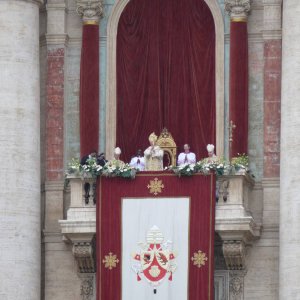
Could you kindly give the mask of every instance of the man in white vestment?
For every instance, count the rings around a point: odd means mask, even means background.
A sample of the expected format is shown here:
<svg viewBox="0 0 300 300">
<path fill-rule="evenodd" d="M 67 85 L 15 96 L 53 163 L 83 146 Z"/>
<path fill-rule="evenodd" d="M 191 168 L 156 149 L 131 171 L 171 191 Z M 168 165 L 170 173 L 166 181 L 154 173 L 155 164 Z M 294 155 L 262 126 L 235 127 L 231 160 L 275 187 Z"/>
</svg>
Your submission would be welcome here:
<svg viewBox="0 0 300 300">
<path fill-rule="evenodd" d="M 145 167 L 145 160 L 143 156 L 142 155 L 142 151 L 140 148 L 137 152 L 137 155 L 132 158 L 130 162 L 130 166 L 134 168 L 139 170 L 140 171 L 144 171 Z"/>
<path fill-rule="evenodd" d="M 195 153 L 191 152 L 190 153 L 190 148 L 189 144 L 185 144 L 183 147 L 184 151 L 179 154 L 177 162 L 178 166 L 186 164 L 195 164 L 196 162 L 196 157 Z"/>
<path fill-rule="evenodd" d="M 149 136 L 149 138 L 150 146 L 144 151 L 145 165 L 145 170 L 148 171 L 156 171 L 163 170 L 163 151 L 157 144 L 156 146 L 157 137 L 154 132 Z"/>
<path fill-rule="evenodd" d="M 219 158 L 215 155 L 214 151 L 214 147 L 215 148 L 213 144 L 208 144 L 206 148 L 207 148 L 208 155 L 207 160 L 209 162 L 213 162 L 217 160 Z"/>
<path fill-rule="evenodd" d="M 117 146 L 114 150 L 114 157 L 113 159 L 108 161 L 106 164 L 106 166 L 122 168 L 125 164 L 121 159 L 120 161 L 121 149 L 118 147 Z"/>
</svg>

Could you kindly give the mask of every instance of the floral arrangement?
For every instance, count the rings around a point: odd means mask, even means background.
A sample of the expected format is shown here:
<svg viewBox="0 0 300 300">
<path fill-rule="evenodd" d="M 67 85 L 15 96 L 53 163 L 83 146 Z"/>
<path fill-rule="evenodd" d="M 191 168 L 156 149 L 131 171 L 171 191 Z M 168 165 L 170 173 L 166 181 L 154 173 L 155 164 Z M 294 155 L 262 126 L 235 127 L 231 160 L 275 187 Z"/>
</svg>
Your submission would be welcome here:
<svg viewBox="0 0 300 300">
<path fill-rule="evenodd" d="M 113 177 L 134 178 L 136 174 L 137 170 L 133 168 L 128 164 L 123 164 L 117 165 L 108 163 L 103 166 L 97 164 L 97 161 L 95 157 L 91 157 L 87 159 L 87 160 L 85 165 L 81 165 L 79 159 L 73 158 L 69 164 L 67 170 L 66 175 L 70 175 L 75 174 L 84 177 L 90 177 L 88 176 L 96 177 L 98 176 Z"/>
<path fill-rule="evenodd" d="M 209 174 L 207 173 L 213 172 L 217 175 L 232 175 L 237 174 L 243 172 L 249 172 L 248 165 L 248 155 L 243 154 L 232 159 L 231 162 L 228 161 L 223 158 L 217 159 L 212 159 L 206 158 L 199 161 L 194 164 L 186 164 L 179 166 L 166 168 L 172 171 L 179 176 L 191 176 L 196 173 Z"/>
<path fill-rule="evenodd" d="M 196 173 L 207 174 L 213 172 L 217 175 L 231 175 L 249 172 L 249 160 L 247 154 L 239 154 L 238 156 L 233 158 L 230 162 L 223 158 L 213 159 L 206 158 L 199 161 L 194 164 L 184 164 L 180 166 L 172 167 L 167 167 L 166 170 L 170 170 L 179 176 L 191 176 Z M 84 177 L 88 177 L 90 176 L 95 177 L 99 176 L 112 177 L 135 178 L 136 172 L 139 171 L 128 164 L 121 163 L 121 164 L 108 163 L 102 167 L 103 166 L 98 165 L 96 158 L 90 156 L 85 165 L 81 165 L 79 159 L 72 159 L 68 166 L 67 175 L 75 174 Z"/>
</svg>

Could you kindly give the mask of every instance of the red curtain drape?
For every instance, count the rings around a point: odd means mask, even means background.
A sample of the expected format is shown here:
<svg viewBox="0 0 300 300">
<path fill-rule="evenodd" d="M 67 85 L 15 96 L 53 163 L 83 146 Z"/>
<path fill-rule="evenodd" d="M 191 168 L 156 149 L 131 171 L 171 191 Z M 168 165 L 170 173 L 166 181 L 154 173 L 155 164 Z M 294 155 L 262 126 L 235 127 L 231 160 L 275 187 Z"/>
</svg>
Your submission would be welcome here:
<svg viewBox="0 0 300 300">
<path fill-rule="evenodd" d="M 120 18 L 117 37 L 117 146 L 122 148 L 124 160 L 128 161 L 138 148 L 145 149 L 148 145 L 148 135 L 154 130 L 158 136 L 163 127 L 167 127 L 172 134 L 179 148 L 185 143 L 190 143 L 193 151 L 199 158 L 207 156 L 206 144 L 215 142 L 215 31 L 213 18 L 209 9 L 203 0 L 131 0 L 124 10 Z"/>
<path fill-rule="evenodd" d="M 230 156 L 234 157 L 240 154 L 248 152 L 248 45 L 247 22 L 237 22 L 231 21 L 230 34 L 230 110 L 229 115 L 230 121 L 232 120 L 236 127 L 233 131 L 233 138 Z"/>
<path fill-rule="evenodd" d="M 90 153 L 95 150 L 98 150 L 99 138 L 99 25 L 83 25 L 81 61 L 80 72 L 80 151 L 81 157 Z"/>
</svg>

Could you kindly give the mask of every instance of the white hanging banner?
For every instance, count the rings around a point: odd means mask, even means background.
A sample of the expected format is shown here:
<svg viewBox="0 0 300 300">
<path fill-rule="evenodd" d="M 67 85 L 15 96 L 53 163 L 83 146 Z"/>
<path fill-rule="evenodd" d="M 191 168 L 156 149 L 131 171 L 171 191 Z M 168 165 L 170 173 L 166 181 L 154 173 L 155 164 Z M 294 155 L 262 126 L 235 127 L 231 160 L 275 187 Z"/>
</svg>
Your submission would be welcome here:
<svg viewBox="0 0 300 300">
<path fill-rule="evenodd" d="M 190 197 L 158 197 L 156 198 L 122 198 L 122 205 L 122 300 L 188 300 L 188 295 L 189 234 Z"/>
</svg>

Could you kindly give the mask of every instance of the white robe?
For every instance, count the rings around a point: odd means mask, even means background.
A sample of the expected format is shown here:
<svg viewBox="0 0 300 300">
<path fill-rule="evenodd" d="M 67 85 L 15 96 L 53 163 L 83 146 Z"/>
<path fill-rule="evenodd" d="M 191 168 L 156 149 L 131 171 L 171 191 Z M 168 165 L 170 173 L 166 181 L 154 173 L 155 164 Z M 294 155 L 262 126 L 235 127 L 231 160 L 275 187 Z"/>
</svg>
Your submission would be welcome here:
<svg viewBox="0 0 300 300">
<path fill-rule="evenodd" d="M 144 151 L 145 163 L 145 170 L 148 171 L 156 171 L 163 170 L 163 150 L 158 146 L 153 146 L 155 147 L 150 146 Z"/>
<path fill-rule="evenodd" d="M 130 162 L 130 166 L 135 168 L 141 171 L 144 171 L 145 167 L 145 161 L 144 157 L 139 157 L 135 156 L 137 157 L 133 157 Z"/>
<path fill-rule="evenodd" d="M 185 164 L 195 164 L 196 162 L 196 157 L 195 153 L 192 152 L 186 153 L 183 152 L 179 154 L 178 158 L 177 163 L 179 166 Z"/>
</svg>

